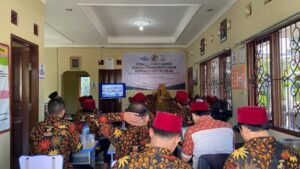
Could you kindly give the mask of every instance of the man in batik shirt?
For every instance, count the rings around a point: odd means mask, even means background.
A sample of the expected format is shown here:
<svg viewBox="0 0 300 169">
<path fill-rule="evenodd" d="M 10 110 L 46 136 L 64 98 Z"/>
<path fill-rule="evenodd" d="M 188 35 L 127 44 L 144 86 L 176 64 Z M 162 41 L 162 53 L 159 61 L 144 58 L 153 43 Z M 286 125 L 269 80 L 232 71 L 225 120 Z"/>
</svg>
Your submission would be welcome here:
<svg viewBox="0 0 300 169">
<path fill-rule="evenodd" d="M 242 147 L 234 151 L 224 164 L 224 169 L 246 169 L 250 168 L 269 169 L 300 169 L 300 161 L 299 152 L 297 152 L 291 148 L 283 145 L 275 140 L 275 138 L 271 136 L 268 131 L 269 128 L 267 116 L 266 109 L 262 107 L 250 107 L 242 107 L 237 109 L 237 119 L 238 125 L 241 135 L 246 142 Z"/>
<path fill-rule="evenodd" d="M 145 145 L 150 141 L 149 134 L 149 129 L 147 126 L 149 119 L 149 112 L 145 105 L 140 103 L 134 103 L 128 106 L 127 112 L 117 113 L 108 113 L 100 116 L 98 120 L 99 129 L 99 133 L 108 138 L 111 143 L 115 146 L 116 150 L 116 159 L 128 155 L 133 152 L 139 152 L 144 151 Z M 115 122 L 121 122 L 124 121 L 129 124 L 127 130 L 119 127 L 114 127 L 112 123 Z"/>
<path fill-rule="evenodd" d="M 181 155 L 184 161 L 188 161 L 193 157 L 193 168 L 196 169 L 198 165 L 198 160 L 200 156 L 208 154 L 229 154 L 233 151 L 234 147 L 234 137 L 232 128 L 230 124 L 225 122 L 213 119 L 210 113 L 209 108 L 207 102 L 192 102 L 191 107 L 192 117 L 195 123 L 195 124 L 187 129 L 184 136 L 183 147 Z"/>
<path fill-rule="evenodd" d="M 123 157 L 117 161 L 117 162 L 113 168 L 136 169 L 191 169 L 191 166 L 172 155 L 172 153 L 175 149 L 177 145 L 180 140 L 180 135 L 182 124 L 182 118 L 173 114 L 164 112 L 157 112 L 152 128 L 150 130 L 150 134 L 151 140 L 150 145 L 145 152 L 132 154 L 128 156 Z"/>
<path fill-rule="evenodd" d="M 172 103 L 169 111 L 173 113 L 178 116 L 181 116 L 183 121 L 183 126 L 189 126 L 193 124 L 192 117 L 192 113 L 190 111 L 189 103 L 189 99 L 188 94 L 184 91 L 177 91 L 176 94 L 175 98 L 175 102 Z"/>
<path fill-rule="evenodd" d="M 60 98 L 54 98 L 49 101 L 48 106 L 49 116 L 45 120 L 34 125 L 30 134 L 30 139 L 31 153 L 35 155 L 43 154 L 46 155 L 59 155 L 57 154 L 63 155 L 64 159 L 64 169 L 72 169 L 73 167 L 69 161 L 70 153 L 79 151 L 81 147 L 79 134 L 74 124 L 68 121 L 64 121 L 63 118 L 65 112 L 65 108 L 64 101 Z"/>
</svg>

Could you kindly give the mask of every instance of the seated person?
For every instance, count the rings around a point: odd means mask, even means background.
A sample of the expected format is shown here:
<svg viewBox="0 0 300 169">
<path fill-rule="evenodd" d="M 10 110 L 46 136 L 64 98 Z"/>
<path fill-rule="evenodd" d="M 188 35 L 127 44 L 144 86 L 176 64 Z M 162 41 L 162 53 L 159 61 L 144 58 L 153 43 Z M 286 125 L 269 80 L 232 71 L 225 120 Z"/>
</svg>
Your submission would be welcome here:
<svg viewBox="0 0 300 169">
<path fill-rule="evenodd" d="M 129 97 L 129 102 L 132 103 L 136 103 L 136 102 L 145 104 L 146 98 L 144 94 L 140 92 L 136 93 L 133 97 Z"/>
<path fill-rule="evenodd" d="M 192 102 L 191 107 L 192 117 L 195 125 L 188 127 L 185 133 L 184 137 L 182 153 L 181 153 L 183 161 L 189 161 L 193 156 L 193 168 L 197 168 L 198 160 L 201 155 L 210 154 L 229 154 L 233 151 L 234 147 L 234 137 L 232 128 L 229 123 L 213 119 L 210 115 L 209 106 L 208 108 L 208 103 L 204 102 Z"/>
<path fill-rule="evenodd" d="M 278 142 L 276 140 L 274 137 L 270 136 L 269 129 L 269 122 L 268 122 L 266 109 L 264 107 L 248 106 L 237 108 L 237 119 L 238 125 L 241 135 L 245 141 L 245 144 L 240 148 L 234 151 L 227 160 L 224 165 L 224 169 L 253 168 L 269 169 L 300 169 L 300 156 L 298 152 L 292 148 L 285 146 Z"/>
<path fill-rule="evenodd" d="M 131 103 L 127 109 L 128 112 L 116 113 L 110 113 L 104 114 L 99 117 L 98 122 L 99 133 L 108 138 L 111 143 L 113 144 L 116 149 L 116 159 L 117 159 L 123 156 L 128 155 L 133 152 L 140 152 L 144 151 L 146 145 L 149 141 L 149 130 L 147 126 L 149 119 L 149 112 L 145 105 L 140 103 Z M 113 122 L 120 122 L 124 121 L 129 124 L 127 130 L 122 128 L 114 127 Z"/>
<path fill-rule="evenodd" d="M 63 155 L 64 161 L 64 169 L 72 169 L 73 167 L 69 161 L 70 153 L 79 151 L 81 148 L 80 137 L 78 132 L 74 124 L 68 121 L 64 121 L 63 118 L 65 111 L 65 106 L 64 102 L 62 98 L 57 98 L 57 97 L 50 100 L 48 106 L 49 116 L 45 120 L 34 125 L 30 133 L 30 143 L 31 153 L 35 155 L 56 155 L 60 154 Z"/>
<path fill-rule="evenodd" d="M 132 169 L 147 169 L 151 168 L 160 169 L 191 169 L 190 165 L 186 163 L 172 155 L 172 153 L 175 149 L 177 145 L 180 140 L 180 136 L 182 120 L 181 117 L 174 115 L 170 113 L 162 112 L 158 112 L 155 119 L 152 127 L 150 130 L 150 135 L 151 139 L 150 146 L 145 152 L 132 154 L 124 157 L 120 158 L 115 165 L 114 168 L 127 169 L 131 168 Z"/>
<path fill-rule="evenodd" d="M 176 94 L 175 98 L 175 102 L 172 103 L 170 107 L 170 112 L 171 112 L 177 115 L 177 116 L 181 116 L 183 120 L 183 126 L 188 126 L 193 124 L 192 117 L 192 113 L 190 111 L 189 104 L 189 100 L 187 92 L 183 91 L 177 91 Z"/>
<path fill-rule="evenodd" d="M 91 95 L 89 97 L 83 101 L 83 112 L 94 112 L 96 108 L 96 104 L 95 101 Z"/>
</svg>

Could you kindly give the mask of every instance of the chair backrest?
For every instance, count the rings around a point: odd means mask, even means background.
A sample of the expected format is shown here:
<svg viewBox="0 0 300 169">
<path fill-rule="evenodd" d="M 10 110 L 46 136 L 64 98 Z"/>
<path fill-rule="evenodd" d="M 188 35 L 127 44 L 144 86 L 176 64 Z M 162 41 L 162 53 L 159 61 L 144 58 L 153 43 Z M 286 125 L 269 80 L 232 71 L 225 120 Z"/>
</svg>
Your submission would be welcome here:
<svg viewBox="0 0 300 169">
<path fill-rule="evenodd" d="M 21 156 L 19 159 L 20 169 L 58 169 L 63 169 L 63 156 L 61 155 L 52 156 L 42 155 L 37 155 L 33 156 Z"/>
<path fill-rule="evenodd" d="M 199 157 L 198 164 L 197 168 L 200 169 L 223 169 L 224 164 L 226 160 L 229 156 L 231 154 L 227 154 L 223 153 L 225 154 L 206 154 Z"/>
</svg>

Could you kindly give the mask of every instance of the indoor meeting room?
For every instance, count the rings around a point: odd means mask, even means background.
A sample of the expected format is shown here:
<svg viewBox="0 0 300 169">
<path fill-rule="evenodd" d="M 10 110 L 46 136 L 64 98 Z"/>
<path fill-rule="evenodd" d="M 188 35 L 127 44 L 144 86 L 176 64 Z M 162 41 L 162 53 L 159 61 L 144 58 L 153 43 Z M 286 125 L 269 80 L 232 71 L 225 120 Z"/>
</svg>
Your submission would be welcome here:
<svg viewBox="0 0 300 169">
<path fill-rule="evenodd" d="M 300 0 L 294 0 L 44 0 L 0 0 L 0 169 L 255 169 L 300 169 Z"/>
</svg>

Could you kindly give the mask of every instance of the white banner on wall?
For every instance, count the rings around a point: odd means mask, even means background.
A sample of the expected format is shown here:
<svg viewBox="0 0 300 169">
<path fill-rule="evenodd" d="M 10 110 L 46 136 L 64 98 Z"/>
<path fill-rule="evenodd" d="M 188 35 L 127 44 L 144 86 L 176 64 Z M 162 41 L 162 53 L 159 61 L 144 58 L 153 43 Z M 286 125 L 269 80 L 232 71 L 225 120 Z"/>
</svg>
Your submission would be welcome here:
<svg viewBox="0 0 300 169">
<path fill-rule="evenodd" d="M 185 57 L 183 53 L 166 52 L 164 53 L 126 53 L 123 57 L 123 81 L 126 85 L 127 90 L 142 89 L 157 89 L 159 84 L 162 83 L 166 84 L 168 89 L 185 89 Z"/>
<path fill-rule="evenodd" d="M 8 54 L 9 56 L 8 49 L 9 49 L 7 45 L 1 44 L 0 45 L 0 132 L 7 130 L 10 128 L 10 114 L 9 109 L 10 105 L 9 100 L 9 86 L 8 67 Z"/>
</svg>

